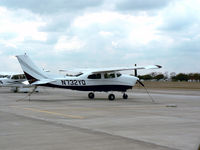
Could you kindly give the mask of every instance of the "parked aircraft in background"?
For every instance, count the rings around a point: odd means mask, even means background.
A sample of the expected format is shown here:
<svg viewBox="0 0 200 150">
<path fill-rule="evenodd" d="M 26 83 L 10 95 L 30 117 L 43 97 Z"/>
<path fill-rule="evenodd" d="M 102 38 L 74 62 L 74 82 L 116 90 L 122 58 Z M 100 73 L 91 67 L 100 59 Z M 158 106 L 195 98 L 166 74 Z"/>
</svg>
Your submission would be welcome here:
<svg viewBox="0 0 200 150">
<path fill-rule="evenodd" d="M 24 55 L 20 55 L 16 56 L 27 79 L 30 84 L 36 86 L 34 87 L 41 86 L 54 87 L 74 90 L 85 91 L 89 91 L 88 97 L 91 99 L 95 98 L 94 92 L 109 92 L 108 99 L 111 100 L 115 100 L 115 95 L 111 92 L 115 91 L 122 92 L 123 94 L 123 99 L 127 99 L 129 97 L 126 93 L 127 90 L 132 88 L 136 83 L 137 81 L 141 84 L 143 85 L 139 79 L 138 77 L 129 75 L 122 74 L 119 72 L 128 70 L 149 69 L 157 69 L 162 67 L 158 65 L 155 65 L 143 67 L 134 66 L 134 67 L 115 68 L 95 69 L 91 69 L 93 70 L 87 69 L 86 71 L 82 71 L 78 74 L 76 76 L 54 77 L 50 76 L 44 71 L 36 66 L 26 54 Z"/>
<path fill-rule="evenodd" d="M 2 72 L 0 72 L 0 86 L 3 87 L 11 87 L 11 91 L 14 92 L 30 92 L 30 88 L 34 86 L 30 85 L 26 78 L 24 74 L 20 73 Z M 36 91 L 38 91 L 37 89 Z"/>
</svg>

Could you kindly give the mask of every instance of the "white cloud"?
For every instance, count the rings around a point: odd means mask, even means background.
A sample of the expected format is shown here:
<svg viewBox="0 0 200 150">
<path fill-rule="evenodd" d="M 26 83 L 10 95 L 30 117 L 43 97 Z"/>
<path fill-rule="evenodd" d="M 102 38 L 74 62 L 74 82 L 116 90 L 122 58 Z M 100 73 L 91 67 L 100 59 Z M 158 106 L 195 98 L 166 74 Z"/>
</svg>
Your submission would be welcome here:
<svg viewBox="0 0 200 150">
<path fill-rule="evenodd" d="M 4 57 L 0 56 L 0 58 L 1 62 L 5 62 L 7 63 L 0 63 L 0 67 L 1 69 L 0 71 L 3 72 L 15 72 L 19 73 L 17 72 L 22 72 L 21 68 L 17 60 L 17 58 L 11 55 L 6 56 L 8 57 Z"/>
<path fill-rule="evenodd" d="M 82 0 L 74 0 L 73 2 L 68 0 L 53 1 L 49 1 L 48 6 L 44 8 L 48 0 L 44 0 L 37 8 L 38 0 L 31 0 L 24 3 L 17 3 L 24 0 L 4 0 L 0 2 L 0 47 L 1 59 L 8 63 L 6 58 L 11 55 L 19 54 L 23 49 L 28 49 L 29 54 L 45 62 L 48 67 L 49 63 L 53 69 L 54 63 L 49 59 L 53 57 L 61 64 L 76 64 L 80 65 L 86 64 L 100 67 L 110 65 L 120 66 L 132 64 L 136 62 L 139 64 L 148 64 L 153 63 L 163 65 L 169 72 L 176 68 L 176 70 L 184 70 L 185 57 L 189 65 L 194 67 L 193 63 L 199 64 L 200 52 L 199 54 L 200 21 L 199 17 L 200 13 L 199 4 L 200 6 L 200 0 L 165 0 L 161 2 L 158 0 L 151 0 L 151 2 L 143 3 L 143 0 L 104 0 L 100 2 L 97 0 L 88 0 L 83 4 Z M 192 69 L 190 70 L 196 70 L 199 68 Z M 67 7 L 64 6 L 68 3 Z"/>
<path fill-rule="evenodd" d="M 56 44 L 54 48 L 55 48 L 56 52 L 71 51 L 81 51 L 82 49 L 85 45 L 85 43 L 79 39 L 77 38 L 79 37 L 73 36 L 75 37 L 61 36 Z"/>
<path fill-rule="evenodd" d="M 47 37 L 47 33 L 41 32 L 38 31 L 38 28 L 45 25 L 45 23 L 37 16 L 35 16 L 29 12 L 24 10 L 18 11 L 17 13 L 6 9 L 2 7 L 0 7 L 0 14 L 1 12 L 0 20 L 3 20 L 1 21 L 0 22 L 0 34 L 12 33 L 12 34 L 16 36 L 12 37 L 7 37 L 7 39 L 4 38 L 6 37 L 0 37 L 0 41 L 6 45 L 4 46 L 11 46 L 9 47 L 17 48 L 18 43 L 22 43 L 27 39 L 39 41 L 46 41 Z"/>
<path fill-rule="evenodd" d="M 113 35 L 113 33 L 112 32 L 104 31 L 100 31 L 99 34 L 104 37 L 114 36 Z"/>
<path fill-rule="evenodd" d="M 159 39 L 158 32 L 156 28 L 161 24 L 161 20 L 160 17 L 155 16 L 157 17 L 151 16 L 153 17 L 147 16 L 144 12 L 143 16 L 135 16 L 127 14 L 122 14 L 115 12 L 108 12 L 102 11 L 104 12 L 92 13 L 88 14 L 88 13 L 84 14 L 83 16 L 77 17 L 72 25 L 80 30 L 86 30 L 93 27 L 97 27 L 99 34 L 104 37 L 115 36 L 115 38 L 126 35 L 125 36 L 125 37 L 127 41 L 130 45 L 135 44 L 141 44 L 139 45 L 147 44 L 153 40 L 157 40 Z M 107 30 L 102 30 L 105 29 Z"/>
</svg>

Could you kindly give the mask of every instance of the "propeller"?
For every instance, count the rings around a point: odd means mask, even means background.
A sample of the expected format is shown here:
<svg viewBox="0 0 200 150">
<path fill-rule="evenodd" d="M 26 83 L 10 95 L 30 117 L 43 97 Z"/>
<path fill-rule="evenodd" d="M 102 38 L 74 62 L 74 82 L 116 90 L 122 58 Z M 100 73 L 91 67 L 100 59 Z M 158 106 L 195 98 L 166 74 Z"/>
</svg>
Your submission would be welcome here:
<svg viewBox="0 0 200 150">
<path fill-rule="evenodd" d="M 139 80 L 137 80 L 138 83 L 144 87 L 145 87 L 143 83 Z"/>
<path fill-rule="evenodd" d="M 135 76 L 136 78 L 137 76 L 137 69 L 134 70 Z M 135 64 L 135 68 L 137 65 L 138 64 Z"/>
<path fill-rule="evenodd" d="M 143 86 L 147 93 L 151 99 L 154 104 L 155 102 L 155 101 L 148 91 L 144 84 L 141 82 L 143 81 L 137 80 L 138 83 Z"/>
</svg>

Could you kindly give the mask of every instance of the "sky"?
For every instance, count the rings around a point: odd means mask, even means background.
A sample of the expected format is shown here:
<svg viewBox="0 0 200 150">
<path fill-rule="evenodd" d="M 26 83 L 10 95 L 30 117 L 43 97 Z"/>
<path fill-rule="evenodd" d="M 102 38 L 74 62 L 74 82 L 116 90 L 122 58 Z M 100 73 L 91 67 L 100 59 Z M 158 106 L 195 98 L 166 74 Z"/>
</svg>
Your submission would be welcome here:
<svg viewBox="0 0 200 150">
<path fill-rule="evenodd" d="M 20 66 L 15 56 L 24 53 L 28 54 L 37 65 L 48 70 L 55 72 L 61 69 L 86 68 L 96 68 L 132 66 L 137 63 L 139 66 L 157 64 L 164 67 L 159 70 L 152 70 L 150 71 L 183 73 L 200 72 L 200 0 L 72 0 L 0 0 L 0 72 L 21 72 Z"/>
</svg>

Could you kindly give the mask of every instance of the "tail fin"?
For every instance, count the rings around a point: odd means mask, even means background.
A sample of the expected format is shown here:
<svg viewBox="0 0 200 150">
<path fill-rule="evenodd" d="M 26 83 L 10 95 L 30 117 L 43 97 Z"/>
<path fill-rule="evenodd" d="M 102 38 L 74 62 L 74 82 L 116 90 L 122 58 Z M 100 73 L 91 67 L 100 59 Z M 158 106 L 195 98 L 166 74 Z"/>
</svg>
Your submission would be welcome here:
<svg viewBox="0 0 200 150">
<path fill-rule="evenodd" d="M 20 55 L 16 56 L 18 60 L 25 75 L 27 79 L 30 84 L 34 83 L 34 82 L 46 79 L 49 79 L 47 74 L 41 69 L 36 66 L 26 54 L 24 55 Z"/>
</svg>

